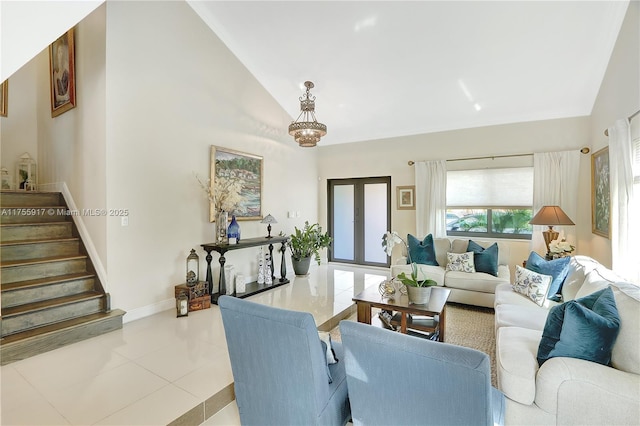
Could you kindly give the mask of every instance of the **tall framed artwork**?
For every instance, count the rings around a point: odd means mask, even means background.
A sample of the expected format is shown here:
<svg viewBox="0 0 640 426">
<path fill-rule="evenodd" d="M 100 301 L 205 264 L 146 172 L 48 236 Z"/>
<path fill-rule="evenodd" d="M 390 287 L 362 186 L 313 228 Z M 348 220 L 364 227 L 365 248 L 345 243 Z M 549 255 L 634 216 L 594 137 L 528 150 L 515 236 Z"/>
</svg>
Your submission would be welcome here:
<svg viewBox="0 0 640 426">
<path fill-rule="evenodd" d="M 397 196 L 397 209 L 402 210 L 415 210 L 415 186 L 396 186 Z"/>
<path fill-rule="evenodd" d="M 8 80 L 5 80 L 4 82 L 0 84 L 0 116 L 5 117 L 7 117 L 8 103 Z"/>
<path fill-rule="evenodd" d="M 610 238 L 610 183 L 609 152 L 608 147 L 606 147 L 592 154 L 591 163 L 592 209 L 592 233 L 606 238 Z"/>
<path fill-rule="evenodd" d="M 235 216 L 239 220 L 251 220 L 262 219 L 263 158 L 259 156 L 215 146 L 211 146 L 210 171 L 210 180 L 215 200 L 210 206 L 210 221 L 214 223 L 216 214 L 222 209 Z"/>
<path fill-rule="evenodd" d="M 75 79 L 75 59 L 74 28 L 64 34 L 49 46 L 51 110 L 52 117 L 58 116 L 76 106 Z"/>
</svg>

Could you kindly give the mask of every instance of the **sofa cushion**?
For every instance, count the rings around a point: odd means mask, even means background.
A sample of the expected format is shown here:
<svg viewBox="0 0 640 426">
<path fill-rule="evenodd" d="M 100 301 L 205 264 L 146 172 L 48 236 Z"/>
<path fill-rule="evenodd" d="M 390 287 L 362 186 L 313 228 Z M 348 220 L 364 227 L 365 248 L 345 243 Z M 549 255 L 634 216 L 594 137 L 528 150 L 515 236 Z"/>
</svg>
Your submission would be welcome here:
<svg viewBox="0 0 640 426">
<path fill-rule="evenodd" d="M 523 296 L 517 294 L 512 291 L 515 294 L 528 305 L 508 304 L 503 304 L 495 307 L 495 325 L 496 329 L 503 327 L 519 327 L 539 331 L 543 331 L 549 311 L 533 304 Z"/>
<path fill-rule="evenodd" d="M 548 290 L 547 298 L 557 301 L 562 300 L 560 295 L 563 283 L 568 273 L 571 258 L 567 257 L 551 260 L 546 260 L 535 252 L 531 252 L 526 263 L 526 268 L 538 273 L 552 276 L 553 278 Z"/>
<path fill-rule="evenodd" d="M 448 262 L 446 266 L 446 271 L 455 271 L 469 273 L 475 273 L 474 260 L 473 252 L 455 253 L 449 252 L 447 254 Z"/>
<path fill-rule="evenodd" d="M 494 294 L 496 287 L 502 284 L 508 284 L 509 280 L 509 275 L 508 267 L 501 265 L 499 275 L 498 277 L 488 274 L 478 272 L 471 274 L 465 272 L 449 271 L 446 274 L 446 287 Z"/>
<path fill-rule="evenodd" d="M 612 289 L 608 287 L 595 293 L 554 307 L 550 311 L 543 332 L 538 351 L 537 358 L 540 366 L 550 358 L 560 356 L 583 359 L 607 365 L 610 360 L 612 348 L 617 336 L 620 322 Z"/>
<path fill-rule="evenodd" d="M 505 304 L 520 306 L 525 306 L 532 307 L 536 309 L 542 309 L 530 303 L 533 302 L 527 297 L 514 291 L 512 284 L 501 284 L 496 287 L 494 307 Z M 544 301 L 542 308 L 547 309 L 558 304 L 558 303 L 548 299 Z"/>
<path fill-rule="evenodd" d="M 640 375 L 640 286 L 623 282 L 619 282 L 611 286 L 620 318 L 620 327 L 618 337 L 613 347 L 611 357 L 611 365 L 616 369 Z"/>
<path fill-rule="evenodd" d="M 420 264 L 424 264 L 434 266 L 439 266 L 439 265 L 436 259 L 433 236 L 429 234 L 421 241 L 413 235 L 408 234 L 407 239 L 409 254 L 408 263 L 414 262 Z"/>
<path fill-rule="evenodd" d="M 502 327 L 497 330 L 496 339 L 496 364 L 498 387 L 509 399 L 529 406 L 534 402 L 536 390 L 535 378 L 539 367 L 536 358 L 536 354 L 542 331 L 538 330 L 533 330 L 517 327 Z"/>
<path fill-rule="evenodd" d="M 443 286 L 445 281 L 445 268 L 442 266 L 436 266 L 420 264 L 416 264 L 418 272 L 418 277 L 426 279 L 431 279 L 435 281 L 439 286 Z M 403 272 L 408 275 L 411 274 L 411 265 L 405 264 L 396 264 L 391 266 L 391 276 L 396 277 Z"/>
<path fill-rule="evenodd" d="M 497 242 L 487 248 L 486 249 L 471 239 L 466 250 L 474 253 L 474 265 L 477 272 L 482 272 L 490 274 L 494 276 L 498 276 L 498 254 L 499 252 Z"/>
<path fill-rule="evenodd" d="M 515 280 L 513 286 L 514 291 L 523 294 L 538 305 L 543 306 L 546 299 L 547 292 L 552 279 L 552 277 L 548 275 L 543 275 L 516 265 Z"/>
<path fill-rule="evenodd" d="M 575 298 L 580 298 L 601 290 L 621 280 L 620 278 L 611 271 L 607 269 L 604 266 L 600 265 L 587 273 L 584 281 L 581 287 L 576 293 Z"/>
<path fill-rule="evenodd" d="M 577 294 L 584 282 L 587 274 L 600 265 L 598 262 L 587 256 L 577 255 L 570 258 L 567 277 L 566 277 L 561 290 L 563 300 L 567 301 L 575 299 Z"/>
</svg>

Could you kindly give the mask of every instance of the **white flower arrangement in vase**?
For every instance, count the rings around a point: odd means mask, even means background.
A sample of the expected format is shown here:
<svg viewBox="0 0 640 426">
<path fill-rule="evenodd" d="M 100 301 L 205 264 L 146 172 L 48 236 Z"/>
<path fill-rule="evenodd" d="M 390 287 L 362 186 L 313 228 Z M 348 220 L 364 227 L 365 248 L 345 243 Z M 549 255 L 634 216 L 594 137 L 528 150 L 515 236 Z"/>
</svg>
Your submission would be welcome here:
<svg viewBox="0 0 640 426">
<path fill-rule="evenodd" d="M 575 246 L 574 246 L 569 243 L 564 239 L 558 239 L 554 240 L 549 243 L 549 248 L 550 254 L 552 258 L 559 258 L 568 256 L 575 250 Z"/>
</svg>

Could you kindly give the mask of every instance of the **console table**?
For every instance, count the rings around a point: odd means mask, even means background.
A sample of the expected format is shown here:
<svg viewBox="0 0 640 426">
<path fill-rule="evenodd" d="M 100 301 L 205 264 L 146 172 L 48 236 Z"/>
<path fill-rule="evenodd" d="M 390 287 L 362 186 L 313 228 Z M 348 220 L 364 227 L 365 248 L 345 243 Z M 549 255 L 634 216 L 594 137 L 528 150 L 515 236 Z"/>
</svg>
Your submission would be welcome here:
<svg viewBox="0 0 640 426">
<path fill-rule="evenodd" d="M 226 281 L 224 271 L 224 265 L 226 261 L 225 254 L 227 251 L 243 249 L 253 247 L 268 246 L 271 260 L 271 273 L 273 284 L 269 285 L 259 284 L 255 281 L 246 284 L 246 291 L 243 293 L 234 293 L 234 297 L 244 298 L 288 283 L 285 258 L 286 244 L 288 237 L 276 236 L 269 237 L 262 237 L 243 239 L 238 243 L 210 243 L 201 245 L 207 254 L 206 258 L 207 264 L 206 282 L 211 296 L 211 301 L 216 304 L 220 295 L 226 294 Z M 219 253 L 220 274 L 219 291 L 213 294 L 213 279 L 211 267 L 212 256 L 211 251 Z M 281 243 L 280 251 L 282 255 L 280 272 L 281 276 L 277 281 L 274 274 L 273 249 L 273 243 Z"/>
</svg>

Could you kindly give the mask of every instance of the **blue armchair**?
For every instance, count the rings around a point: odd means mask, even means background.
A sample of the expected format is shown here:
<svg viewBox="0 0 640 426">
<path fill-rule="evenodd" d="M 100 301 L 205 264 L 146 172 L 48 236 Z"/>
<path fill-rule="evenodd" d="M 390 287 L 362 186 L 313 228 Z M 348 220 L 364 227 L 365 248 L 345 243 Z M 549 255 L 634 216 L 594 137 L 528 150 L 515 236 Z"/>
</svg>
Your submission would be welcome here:
<svg viewBox="0 0 640 426">
<path fill-rule="evenodd" d="M 354 425 L 491 425 L 504 423 L 504 396 L 491 385 L 490 359 L 486 354 L 476 350 L 406 335 L 365 324 L 342 320 L 339 324 L 344 347 L 348 389 Z"/>
<path fill-rule="evenodd" d="M 339 363 L 327 366 L 325 349 L 319 337 L 313 316 L 309 313 L 279 309 L 228 296 L 221 296 L 218 302 L 221 311 L 234 380 L 235 394 L 242 425 L 345 425 L 351 416 L 347 395 L 347 388 L 342 345 L 337 342 L 332 345 Z"/>
</svg>

